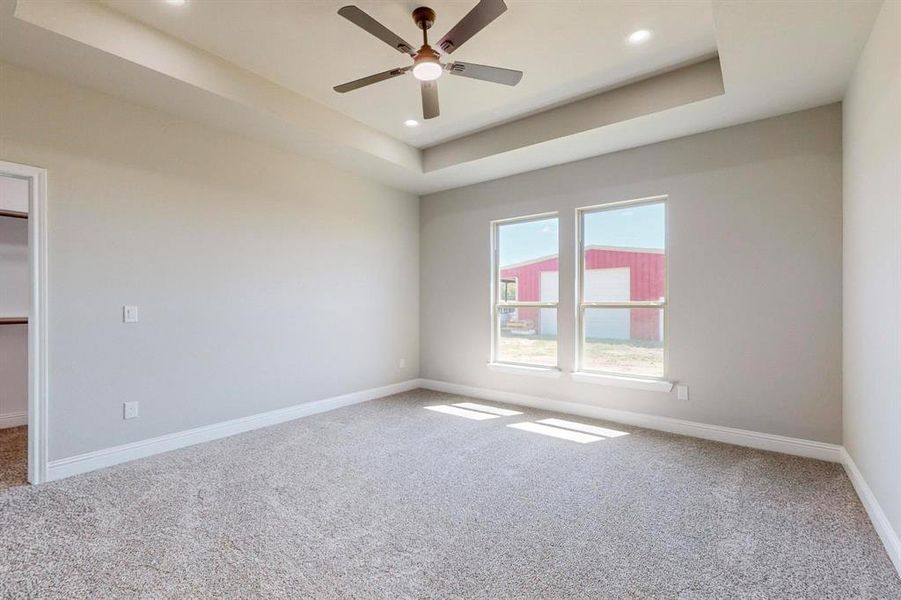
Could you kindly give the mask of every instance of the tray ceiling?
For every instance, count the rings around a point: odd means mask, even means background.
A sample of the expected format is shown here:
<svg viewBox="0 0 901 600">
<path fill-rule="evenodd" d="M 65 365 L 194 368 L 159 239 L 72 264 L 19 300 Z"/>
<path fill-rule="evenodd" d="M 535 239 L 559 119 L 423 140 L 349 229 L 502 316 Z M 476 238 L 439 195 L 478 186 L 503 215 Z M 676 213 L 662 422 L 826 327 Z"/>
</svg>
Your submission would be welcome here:
<svg viewBox="0 0 901 600">
<path fill-rule="evenodd" d="M 403 77 L 343 96 L 331 91 L 334 84 L 403 64 L 408 59 L 335 14 L 344 2 L 267 0 L 247 1 L 189 0 L 181 7 L 159 0 L 0 0 L 0 60 L 284 148 L 400 189 L 428 193 L 840 101 L 881 4 L 880 0 L 786 0 L 778 3 L 740 0 L 550 2 L 507 0 L 510 9 L 453 55 L 454 59 L 524 70 L 523 82 L 515 89 L 462 78 L 441 77 L 441 117 L 410 130 L 402 122 L 421 113 L 415 81 Z M 363 0 L 357 4 L 412 43 L 418 38 L 409 14 L 418 3 Z M 438 15 L 436 40 L 473 6 L 475 0 L 433 3 Z M 641 47 L 626 44 L 626 36 L 641 27 L 654 31 L 651 39 Z"/>
<path fill-rule="evenodd" d="M 104 0 L 108 6 L 262 76 L 414 146 L 425 147 L 676 65 L 716 53 L 715 30 L 710 2 L 693 0 L 638 1 L 608 0 L 597 2 L 506 0 L 510 9 L 453 55 L 453 59 L 522 70 L 526 74 L 516 88 L 445 76 L 440 79 L 441 116 L 410 130 L 402 122 L 411 118 L 422 121 L 418 83 L 410 74 L 344 95 L 332 91 L 333 85 L 409 63 L 408 59 L 337 15 L 337 9 L 353 0 L 309 1 L 223 2 L 219 0 L 190 0 L 179 8 L 158 0 Z M 420 33 L 409 16 L 417 2 L 356 0 L 355 4 L 417 47 Z M 436 1 L 429 4 L 439 15 L 429 37 L 438 39 L 475 5 L 476 1 Z M 653 30 L 653 39 L 641 46 L 627 44 L 627 35 L 640 28 Z"/>
</svg>

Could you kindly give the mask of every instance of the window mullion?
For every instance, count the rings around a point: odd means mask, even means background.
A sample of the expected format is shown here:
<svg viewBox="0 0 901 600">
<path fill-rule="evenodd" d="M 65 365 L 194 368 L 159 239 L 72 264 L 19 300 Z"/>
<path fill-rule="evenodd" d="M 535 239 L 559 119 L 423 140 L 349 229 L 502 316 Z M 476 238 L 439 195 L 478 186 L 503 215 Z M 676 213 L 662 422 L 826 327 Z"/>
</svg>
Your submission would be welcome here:
<svg viewBox="0 0 901 600">
<path fill-rule="evenodd" d="M 665 308 L 666 304 L 665 302 L 653 301 L 634 301 L 612 302 L 583 302 L 579 305 L 582 309 L 591 308 Z"/>
<path fill-rule="evenodd" d="M 499 302 L 495 305 L 500 308 L 506 307 L 513 308 L 558 308 L 558 302 L 545 302 L 537 301 L 533 302 L 525 301 L 510 301 L 506 302 Z"/>
</svg>

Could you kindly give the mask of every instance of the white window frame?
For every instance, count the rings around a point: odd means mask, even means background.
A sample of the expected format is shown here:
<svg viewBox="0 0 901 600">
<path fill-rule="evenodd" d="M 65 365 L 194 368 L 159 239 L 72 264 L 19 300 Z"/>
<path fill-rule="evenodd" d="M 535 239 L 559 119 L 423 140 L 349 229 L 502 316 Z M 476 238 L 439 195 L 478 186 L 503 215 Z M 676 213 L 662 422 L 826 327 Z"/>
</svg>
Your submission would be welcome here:
<svg viewBox="0 0 901 600">
<path fill-rule="evenodd" d="M 500 308 L 556 308 L 557 324 L 557 329 L 559 333 L 559 302 L 521 301 L 500 301 L 499 296 L 499 284 L 500 278 L 498 234 L 500 226 L 557 218 L 559 231 L 559 215 L 556 211 L 538 214 L 492 221 L 490 233 L 491 255 L 491 283 L 490 287 L 491 299 L 490 307 L 491 317 L 491 341 L 489 366 L 500 370 L 521 369 L 525 372 L 548 372 L 559 374 L 559 336 L 557 351 L 557 362 L 554 366 L 532 363 L 526 363 L 498 360 L 497 354 L 500 332 Z M 558 232 L 558 241 L 557 256 L 559 261 L 560 241 Z M 519 283 L 517 279 L 517 297 L 519 297 Z M 558 281 L 558 301 L 559 299 L 559 279 Z"/>
<path fill-rule="evenodd" d="M 576 313 L 575 317 L 576 329 L 575 335 L 576 345 L 575 351 L 576 365 L 574 376 L 583 375 L 585 381 L 591 378 L 618 379 L 655 382 L 667 382 L 669 359 L 669 320 L 666 313 L 669 299 L 668 284 L 669 271 L 666 265 L 668 257 L 667 250 L 668 217 L 667 194 L 651 197 L 608 203 L 576 209 L 576 262 L 577 266 L 575 275 Z M 584 301 L 584 275 L 585 271 L 584 232 L 585 215 L 611 210 L 615 210 L 633 206 L 641 206 L 661 203 L 664 207 L 664 295 L 662 301 L 590 302 Z M 623 372 L 589 369 L 584 367 L 585 311 L 591 308 L 658 308 L 662 311 L 663 327 L 663 375 L 655 377 Z"/>
</svg>

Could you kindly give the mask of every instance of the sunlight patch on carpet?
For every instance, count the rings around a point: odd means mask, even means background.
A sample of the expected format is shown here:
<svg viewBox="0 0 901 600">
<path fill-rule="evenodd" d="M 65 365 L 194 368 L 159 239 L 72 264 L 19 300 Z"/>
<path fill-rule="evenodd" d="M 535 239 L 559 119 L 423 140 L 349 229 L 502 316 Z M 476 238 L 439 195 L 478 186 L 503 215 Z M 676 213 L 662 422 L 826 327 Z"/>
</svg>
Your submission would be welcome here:
<svg viewBox="0 0 901 600">
<path fill-rule="evenodd" d="M 523 422 L 507 425 L 508 427 L 530 432 L 584 444 L 603 440 L 605 438 L 571 430 L 558 428 L 531 422 Z"/>
<path fill-rule="evenodd" d="M 500 408 L 472 402 L 455 403 L 453 406 L 492 414 L 500 416 L 511 416 L 524 414 L 521 412 L 508 409 Z"/>
<path fill-rule="evenodd" d="M 438 412 L 474 420 L 483 420 L 499 418 L 499 415 L 489 414 L 484 412 L 480 412 L 469 410 L 455 406 L 447 405 L 435 405 L 423 407 L 427 410 Z"/>
<path fill-rule="evenodd" d="M 630 433 L 613 429 L 595 426 L 567 420 L 555 418 L 538 420 L 539 423 L 548 425 L 596 435 L 607 438 L 615 438 L 629 435 Z"/>
</svg>

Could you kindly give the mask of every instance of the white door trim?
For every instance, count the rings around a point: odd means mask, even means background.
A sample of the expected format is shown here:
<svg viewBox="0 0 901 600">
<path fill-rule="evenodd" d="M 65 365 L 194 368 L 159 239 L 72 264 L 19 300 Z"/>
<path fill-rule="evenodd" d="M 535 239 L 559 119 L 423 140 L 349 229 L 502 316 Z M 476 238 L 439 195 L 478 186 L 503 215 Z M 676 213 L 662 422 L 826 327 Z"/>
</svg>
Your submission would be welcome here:
<svg viewBox="0 0 901 600">
<path fill-rule="evenodd" d="M 28 319 L 28 406 L 27 413 L 28 435 L 28 481 L 34 485 L 47 481 L 48 449 L 48 429 L 47 424 L 48 402 L 48 377 L 47 274 L 47 217 L 46 212 L 47 190 L 47 174 L 46 169 L 4 161 L 0 161 L 0 174 L 29 180 L 29 206 L 28 229 L 30 288 L 30 301 Z"/>
</svg>

